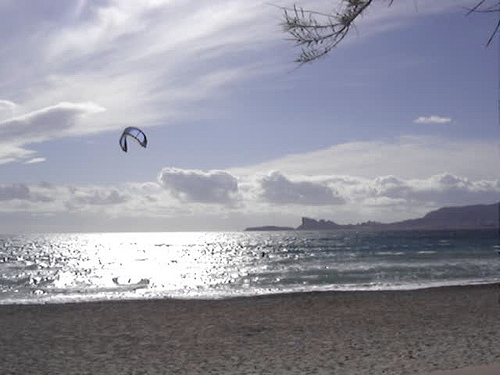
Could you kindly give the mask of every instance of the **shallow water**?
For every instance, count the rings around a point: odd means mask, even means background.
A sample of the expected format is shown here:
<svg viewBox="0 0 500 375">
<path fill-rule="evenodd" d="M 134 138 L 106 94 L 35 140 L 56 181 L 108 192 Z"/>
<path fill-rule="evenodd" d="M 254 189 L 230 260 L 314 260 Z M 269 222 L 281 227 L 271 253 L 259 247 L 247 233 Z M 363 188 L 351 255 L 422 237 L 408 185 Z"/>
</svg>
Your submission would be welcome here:
<svg viewBox="0 0 500 375">
<path fill-rule="evenodd" d="M 500 249 L 497 231 L 369 232 L 341 231 L 322 231 L 308 232 L 292 231 L 288 232 L 221 232 L 60 234 L 0 236 L 0 303 L 33 303 L 83 301 L 113 299 L 174 298 L 222 298 L 263 294 L 323 290 L 376 290 L 413 289 L 437 286 L 500 282 Z"/>
</svg>

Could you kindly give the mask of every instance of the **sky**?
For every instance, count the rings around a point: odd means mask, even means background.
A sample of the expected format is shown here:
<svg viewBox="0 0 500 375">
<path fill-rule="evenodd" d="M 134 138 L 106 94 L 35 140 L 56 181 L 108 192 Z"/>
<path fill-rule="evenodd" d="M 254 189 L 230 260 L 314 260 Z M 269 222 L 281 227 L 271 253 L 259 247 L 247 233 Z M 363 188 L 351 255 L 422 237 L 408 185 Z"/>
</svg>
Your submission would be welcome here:
<svg viewBox="0 0 500 375">
<path fill-rule="evenodd" d="M 279 7 L 293 7 L 294 1 L 226 0 L 150 0 L 138 2 L 125 0 L 60 0 L 46 1 L 0 0 L 0 233 L 116 231 L 238 231 L 250 226 L 270 225 L 299 226 L 301 216 L 330 220 L 344 224 L 373 220 L 388 222 L 419 217 L 438 207 L 500 202 L 499 45 L 499 37 L 485 47 L 498 19 L 498 14 L 465 14 L 477 2 L 470 0 L 396 0 L 390 8 L 384 1 L 376 2 L 356 25 L 356 29 L 328 57 L 299 67 L 294 61 L 301 51 L 282 30 L 283 12 Z M 138 126 L 149 136 L 147 149 L 130 142 L 127 154 L 120 149 L 118 139 L 126 126 Z M 335 9 L 336 0 L 294 2 L 325 13 Z"/>
</svg>

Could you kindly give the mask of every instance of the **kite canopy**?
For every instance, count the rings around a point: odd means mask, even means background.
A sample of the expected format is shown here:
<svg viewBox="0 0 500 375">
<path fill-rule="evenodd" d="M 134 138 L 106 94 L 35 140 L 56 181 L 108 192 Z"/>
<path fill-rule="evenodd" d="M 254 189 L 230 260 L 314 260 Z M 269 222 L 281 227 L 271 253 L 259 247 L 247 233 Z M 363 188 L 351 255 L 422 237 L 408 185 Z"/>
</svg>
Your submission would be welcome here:
<svg viewBox="0 0 500 375">
<path fill-rule="evenodd" d="M 127 143 L 127 137 L 131 137 L 137 141 L 141 146 L 145 148 L 147 145 L 147 138 L 144 132 L 138 128 L 134 127 L 127 127 L 123 132 L 120 138 L 119 142 L 121 149 L 125 152 L 127 152 L 128 148 Z"/>
</svg>

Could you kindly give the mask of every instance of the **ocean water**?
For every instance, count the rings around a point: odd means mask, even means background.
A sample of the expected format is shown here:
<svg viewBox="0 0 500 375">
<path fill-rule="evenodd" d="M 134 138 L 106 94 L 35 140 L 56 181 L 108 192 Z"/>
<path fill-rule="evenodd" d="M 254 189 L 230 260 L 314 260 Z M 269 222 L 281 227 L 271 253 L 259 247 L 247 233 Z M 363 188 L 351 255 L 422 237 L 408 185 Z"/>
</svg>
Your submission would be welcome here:
<svg viewBox="0 0 500 375">
<path fill-rule="evenodd" d="M 23 303 L 57 303 L 115 299 L 181 298 L 188 299 L 202 298 L 211 299 L 278 293 L 335 290 L 380 290 L 413 289 L 449 285 L 462 285 L 500 282 L 500 244 L 497 231 L 364 232 L 346 231 L 322 231 L 306 232 L 293 231 L 289 232 L 226 232 L 53 234 L 33 235 L 0 235 L 0 304 Z"/>
</svg>

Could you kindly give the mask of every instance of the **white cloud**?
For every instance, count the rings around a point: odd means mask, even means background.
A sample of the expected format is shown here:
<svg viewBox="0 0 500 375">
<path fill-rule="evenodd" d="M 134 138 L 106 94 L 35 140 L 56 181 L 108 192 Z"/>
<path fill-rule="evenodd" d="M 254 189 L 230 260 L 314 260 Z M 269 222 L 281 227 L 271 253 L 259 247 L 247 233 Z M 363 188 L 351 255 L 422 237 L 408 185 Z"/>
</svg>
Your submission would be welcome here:
<svg viewBox="0 0 500 375">
<path fill-rule="evenodd" d="M 124 203 L 129 199 L 126 195 L 119 192 L 115 189 L 111 189 L 110 191 L 106 191 L 106 189 L 101 189 L 97 188 L 95 189 L 76 189 L 74 190 L 72 199 L 66 204 L 70 207 L 77 207 L 87 205 L 115 205 Z"/>
<path fill-rule="evenodd" d="M 13 184 L 9 185 L 0 185 L 0 201 L 13 201 L 17 200 L 35 202 L 49 202 L 53 199 L 45 195 L 34 193 L 31 190 L 26 184 Z"/>
<path fill-rule="evenodd" d="M 25 145 L 42 142 L 51 139 L 60 138 L 74 134 L 82 134 L 87 133 L 92 130 L 85 126 L 85 121 L 88 115 L 95 115 L 104 112 L 104 108 L 92 102 L 80 103 L 61 102 L 61 103 L 23 114 L 0 121 L 0 164 L 20 160 L 32 155 L 34 152 L 24 148 Z M 46 160 L 41 157 L 30 160 L 31 163 L 43 161 Z"/>
<path fill-rule="evenodd" d="M 24 184 L 19 184 L 17 185 L 6 185 L 0 186 L 0 200 L 3 201 L 16 199 L 25 200 L 30 200 L 30 192 L 28 187 Z"/>
<path fill-rule="evenodd" d="M 7 100 L 0 100 L 0 111 L 6 110 L 13 111 L 17 106 L 14 102 Z"/>
<path fill-rule="evenodd" d="M 58 137 L 64 137 L 103 132 L 134 125 L 152 126 L 178 123 L 182 119 L 217 116 L 216 105 L 205 107 L 199 102 L 216 100 L 227 86 L 276 70 L 276 62 L 274 57 L 263 62 L 259 53 L 280 40 L 283 35 L 277 30 L 276 9 L 259 1 L 235 1 L 215 0 L 208 3 L 189 0 L 132 2 L 125 0 L 65 2 L 57 5 L 13 2 L 0 13 L 0 24 L 12 31 L 2 42 L 2 59 L 0 63 L 0 120 L 15 113 L 6 113 L 16 108 L 16 118 L 4 120 L 0 127 L 2 137 L 7 133 L 18 138 L 8 146 L 26 151 L 25 146 L 32 142 L 41 142 Z M 90 110 L 89 103 L 107 110 L 91 118 L 81 118 L 75 123 L 78 110 L 75 105 L 86 105 L 85 110 Z M 60 121 L 51 129 L 41 130 L 42 126 L 26 126 L 27 122 L 41 122 L 43 118 Z M 0 146 L 0 162 L 17 161 L 18 155 L 4 152 L 6 145 L 5 139 Z M 2 99 L 3 93 L 8 93 L 22 105 L 17 106 L 11 101 Z M 19 26 L 16 22 L 22 16 L 28 25 Z M 72 103 L 72 108 L 64 107 L 65 103 Z M 19 107 L 25 112 L 19 115 Z"/>
<path fill-rule="evenodd" d="M 36 157 L 38 158 L 34 158 L 29 160 L 24 163 L 25 164 L 35 164 L 43 162 L 47 161 L 46 160 L 46 158 L 40 157 Z"/>
<path fill-rule="evenodd" d="M 436 175 L 424 180 L 409 180 L 406 191 L 401 194 L 392 196 L 415 200 L 418 202 L 431 202 L 439 206 L 448 205 L 461 205 L 483 203 L 491 203 L 496 201 L 500 201 L 500 180 L 473 180 L 463 176 L 458 176 L 447 173 Z"/>
<path fill-rule="evenodd" d="M 238 183 L 237 179 L 227 172 L 221 171 L 213 171 L 205 172 L 197 170 L 186 170 L 174 168 L 163 168 L 158 177 L 159 183 L 175 197 L 184 201 L 206 203 L 219 203 L 223 204 L 232 203 L 238 190 Z"/>
<path fill-rule="evenodd" d="M 106 110 L 102 107 L 92 102 L 82 103 L 61 102 L 61 103 L 24 114 L 0 122 L 0 135 L 4 141 L 12 139 L 25 143 L 37 142 L 49 139 L 62 137 L 66 135 L 79 125 L 81 125 L 80 120 L 88 115 L 101 113 Z M 85 130 L 81 129 L 75 131 L 81 134 L 86 132 Z"/>
<path fill-rule="evenodd" d="M 0 110 L 4 108 L 1 120 L 14 108 L 17 120 L 28 121 L 30 114 L 40 120 L 45 110 L 48 117 L 59 116 L 60 124 L 50 132 L 38 133 L 32 128 L 18 124 L 15 131 L 18 140 L 8 146 L 28 154 L 25 146 L 32 142 L 41 142 L 55 138 L 103 132 L 138 124 L 146 126 L 165 125 L 187 119 L 216 116 L 223 111 L 219 96 L 227 94 L 223 89 L 254 77 L 261 77 L 285 66 L 289 67 L 291 59 L 285 61 L 275 53 L 266 53 L 279 44 L 285 46 L 279 24 L 282 19 L 282 11 L 265 1 L 240 1 L 216 0 L 205 2 L 191 0 L 167 1 L 154 0 L 138 2 L 124 0 L 102 1 L 81 1 L 76 2 L 46 3 L 12 2 L 0 12 L 0 22 L 9 32 L 2 41 L 2 59 L 0 63 Z M 399 1 L 389 8 L 376 6 L 359 23 L 368 26 L 363 37 L 381 28 L 396 27 L 402 23 L 401 15 L 411 16 L 446 11 L 458 6 L 456 1 L 443 0 L 439 2 L 420 0 L 421 10 L 416 13 L 414 5 Z M 107 110 L 91 118 L 81 118 L 75 124 L 76 107 L 68 108 L 65 119 L 63 113 L 63 103 L 78 105 L 92 103 Z M 0 164 L 23 158 L 17 153 L 3 151 L 6 147 L 5 142 L 0 145 Z M 336 6 L 327 0 L 309 1 L 311 9 L 331 9 Z M 289 1 L 277 0 L 276 5 L 290 5 Z M 16 100 L 20 105 L 5 99 L 5 93 Z M 25 20 L 21 28 L 18 23 L 20 19 Z M 25 113 L 17 116 L 21 107 Z M 211 105 L 201 105 L 205 101 Z"/>
<path fill-rule="evenodd" d="M 480 203 L 490 203 L 500 199 L 500 180 L 473 180 L 462 176 L 458 176 L 447 173 L 443 173 L 423 179 L 402 179 L 392 176 L 380 177 L 366 183 L 372 186 L 371 192 L 364 197 L 366 198 L 375 198 L 394 199 L 403 204 L 420 204 L 424 203 L 438 206 L 449 205 L 462 205 Z"/>
<path fill-rule="evenodd" d="M 445 172 L 474 179 L 483 179 L 500 178 L 500 170 L 497 162 L 491 162 L 499 159 L 498 143 L 491 141 L 454 140 L 435 137 L 406 136 L 391 140 L 354 142 L 336 145 L 327 149 L 298 154 L 289 155 L 269 162 L 242 168 L 232 168 L 227 171 L 235 176 L 256 175 L 265 175 L 270 171 L 276 170 L 291 176 L 341 176 L 362 177 L 372 179 L 381 176 L 392 175 L 407 179 L 416 178 L 425 178 Z"/>
<path fill-rule="evenodd" d="M 19 107 L 13 102 L 8 100 L 1 100 L 0 98 L 0 121 L 1 121 L 8 118 L 13 116 L 15 114 Z"/>
<path fill-rule="evenodd" d="M 329 187 L 321 183 L 304 180 L 300 181 L 292 181 L 280 173 L 275 171 L 261 179 L 260 184 L 263 191 L 261 195 L 264 200 L 271 203 L 281 205 L 289 204 L 298 205 L 330 205 L 343 204 L 344 200 L 340 197 Z"/>
<path fill-rule="evenodd" d="M 448 117 L 443 117 L 435 115 L 434 115 L 426 117 L 422 116 L 414 120 L 414 123 L 421 124 L 444 124 L 449 123 L 453 120 L 452 119 Z"/>
<path fill-rule="evenodd" d="M 32 156 L 35 152 L 31 150 L 27 150 L 15 144 L 11 144 L 0 141 L 0 165 L 12 162 Z"/>
</svg>

